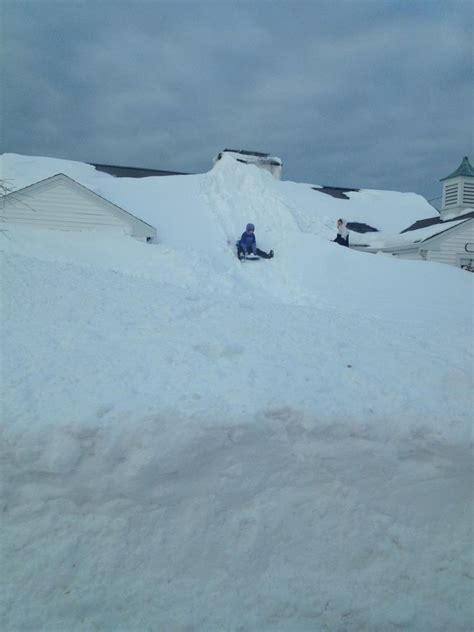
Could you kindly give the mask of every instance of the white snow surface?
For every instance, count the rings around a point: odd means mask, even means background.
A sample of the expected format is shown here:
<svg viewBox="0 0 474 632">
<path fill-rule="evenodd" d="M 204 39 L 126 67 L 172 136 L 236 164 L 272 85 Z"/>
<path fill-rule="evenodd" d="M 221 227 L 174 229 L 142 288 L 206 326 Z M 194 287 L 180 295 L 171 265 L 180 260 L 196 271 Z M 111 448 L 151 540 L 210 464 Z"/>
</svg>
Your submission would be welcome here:
<svg viewBox="0 0 474 632">
<path fill-rule="evenodd" d="M 0 231 L 1 279 L 2 418 L 1 629 L 6 631 L 231 632 L 467 631 L 472 629 L 473 566 L 472 497 L 473 275 L 431 262 L 395 260 L 352 251 L 331 242 L 337 217 L 364 222 L 393 233 L 434 212 L 419 195 L 376 191 L 349 193 L 351 200 L 337 200 L 311 190 L 311 185 L 276 181 L 270 174 L 225 156 L 205 175 L 118 180 L 81 163 L 6 154 L 1 165 L 2 178 L 15 190 L 61 171 L 156 227 L 159 244 L 146 244 L 125 236 L 13 228 Z M 238 262 L 232 246 L 249 221 L 255 223 L 258 246 L 276 253 L 272 261 Z"/>
</svg>

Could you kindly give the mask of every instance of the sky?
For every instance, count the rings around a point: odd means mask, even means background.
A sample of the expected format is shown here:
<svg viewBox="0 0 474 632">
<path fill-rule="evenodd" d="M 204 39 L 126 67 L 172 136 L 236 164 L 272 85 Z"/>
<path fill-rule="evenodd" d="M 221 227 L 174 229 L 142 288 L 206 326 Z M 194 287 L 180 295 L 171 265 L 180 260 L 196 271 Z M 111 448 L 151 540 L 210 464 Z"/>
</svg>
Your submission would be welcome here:
<svg viewBox="0 0 474 632">
<path fill-rule="evenodd" d="M 0 152 L 56 157 L 79 161 L 200 173 L 210 170 L 214 156 L 224 148 L 264 151 L 283 159 L 283 179 L 325 185 L 412 191 L 431 199 L 442 195 L 439 179 L 453 172 L 466 154 L 474 164 L 473 116 L 474 106 L 473 40 L 474 3 L 469 0 L 331 0 L 238 0 L 172 0 L 3 0 L 0 7 L 2 51 L 2 116 Z"/>
</svg>

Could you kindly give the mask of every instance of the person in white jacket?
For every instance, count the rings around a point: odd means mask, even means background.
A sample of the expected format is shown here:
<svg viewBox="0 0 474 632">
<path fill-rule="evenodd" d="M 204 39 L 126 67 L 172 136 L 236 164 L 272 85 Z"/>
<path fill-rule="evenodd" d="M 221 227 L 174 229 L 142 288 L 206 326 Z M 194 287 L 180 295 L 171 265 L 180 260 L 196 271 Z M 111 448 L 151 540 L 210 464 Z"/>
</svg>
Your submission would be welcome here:
<svg viewBox="0 0 474 632">
<path fill-rule="evenodd" d="M 337 236 L 333 241 L 347 247 L 349 246 L 349 232 L 346 226 L 346 221 L 341 218 L 337 220 Z"/>
</svg>

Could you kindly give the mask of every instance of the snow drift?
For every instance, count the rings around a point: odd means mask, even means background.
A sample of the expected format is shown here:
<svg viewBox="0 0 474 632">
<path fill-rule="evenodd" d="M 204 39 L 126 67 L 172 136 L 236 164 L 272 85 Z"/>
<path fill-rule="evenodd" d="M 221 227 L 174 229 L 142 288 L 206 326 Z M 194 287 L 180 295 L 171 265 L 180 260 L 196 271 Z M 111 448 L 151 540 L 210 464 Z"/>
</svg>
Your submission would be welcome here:
<svg viewBox="0 0 474 632">
<path fill-rule="evenodd" d="M 5 630 L 66 630 L 299 631 L 322 630 L 468 630 L 472 622 L 471 495 L 472 278 L 468 273 L 437 264 L 392 260 L 350 251 L 329 242 L 337 216 L 399 230 L 433 211 L 418 195 L 381 192 L 350 193 L 350 201 L 332 199 L 303 184 L 277 181 L 269 174 L 225 157 L 208 174 L 137 180 L 112 178 L 84 164 L 11 155 L 3 158 L 2 174 L 15 189 L 61 171 L 158 228 L 159 244 L 149 245 L 124 237 L 13 228 L 1 232 L 3 438 L 2 607 Z M 255 222 L 258 244 L 276 251 L 275 259 L 246 266 L 235 259 L 233 244 L 248 221 Z"/>
</svg>

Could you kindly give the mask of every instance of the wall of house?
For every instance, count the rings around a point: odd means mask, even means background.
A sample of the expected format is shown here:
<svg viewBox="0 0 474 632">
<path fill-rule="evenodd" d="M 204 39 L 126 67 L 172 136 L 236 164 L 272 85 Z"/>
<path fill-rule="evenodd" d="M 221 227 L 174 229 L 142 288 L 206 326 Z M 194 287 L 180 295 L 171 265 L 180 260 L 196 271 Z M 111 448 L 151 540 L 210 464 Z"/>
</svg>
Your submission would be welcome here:
<svg viewBox="0 0 474 632">
<path fill-rule="evenodd" d="M 468 250 L 474 250 L 474 221 L 469 221 L 456 230 L 449 231 L 431 244 L 427 243 L 425 248 L 427 260 L 440 262 L 459 267 L 461 266 L 461 260 L 474 258 L 474 252 L 466 252 L 466 244 L 470 244 Z M 423 249 L 423 243 L 419 246 Z"/>
<path fill-rule="evenodd" d="M 87 189 L 65 179 L 55 181 L 49 180 L 8 195 L 0 199 L 0 226 L 6 227 L 10 224 L 19 224 L 39 228 L 80 231 L 87 230 L 104 231 L 130 235 L 142 241 L 156 241 L 156 230 L 132 215 L 96 195 Z"/>
<path fill-rule="evenodd" d="M 400 259 L 411 260 L 419 260 L 423 259 L 423 258 L 418 250 L 405 250 L 407 251 L 402 251 L 394 253 L 393 256 L 394 256 Z"/>
<path fill-rule="evenodd" d="M 0 201 L 0 223 L 5 225 L 9 223 L 27 225 L 42 228 L 65 230 L 104 230 L 132 234 L 132 228 L 131 223 L 116 216 L 102 204 L 99 197 L 96 202 L 85 190 L 84 194 L 78 189 L 73 189 L 64 182 L 47 182 L 44 186 L 39 186 L 32 189 L 26 189 Z"/>
</svg>

